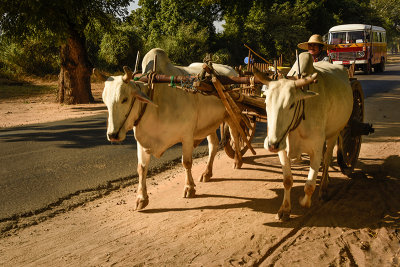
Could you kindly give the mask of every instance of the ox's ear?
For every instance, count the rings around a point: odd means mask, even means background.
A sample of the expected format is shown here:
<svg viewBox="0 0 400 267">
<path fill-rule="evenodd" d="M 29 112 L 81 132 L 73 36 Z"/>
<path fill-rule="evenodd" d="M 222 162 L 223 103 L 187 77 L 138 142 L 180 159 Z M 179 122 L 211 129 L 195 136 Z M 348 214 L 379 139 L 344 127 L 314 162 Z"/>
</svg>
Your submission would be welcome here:
<svg viewBox="0 0 400 267">
<path fill-rule="evenodd" d="M 153 102 L 149 97 L 140 90 L 136 84 L 132 85 L 132 83 L 129 83 L 131 90 L 132 96 L 138 99 L 139 101 L 156 106 L 157 107 L 159 106 Z"/>
<path fill-rule="evenodd" d="M 300 89 L 298 89 L 297 91 L 296 89 L 295 101 L 296 101 L 308 98 L 313 97 L 318 95 L 318 93 L 311 91 L 307 90 L 309 91 L 304 91 Z"/>
</svg>

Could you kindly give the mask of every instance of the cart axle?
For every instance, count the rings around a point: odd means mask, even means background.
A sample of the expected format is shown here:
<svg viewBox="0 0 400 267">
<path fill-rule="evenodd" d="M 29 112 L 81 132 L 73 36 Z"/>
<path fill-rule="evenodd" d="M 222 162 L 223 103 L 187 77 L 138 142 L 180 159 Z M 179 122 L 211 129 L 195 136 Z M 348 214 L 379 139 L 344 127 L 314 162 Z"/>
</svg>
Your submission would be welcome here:
<svg viewBox="0 0 400 267">
<path fill-rule="evenodd" d="M 351 133 L 352 137 L 363 135 L 368 135 L 375 132 L 372 124 L 360 122 L 357 120 L 352 120 L 351 125 Z"/>
</svg>

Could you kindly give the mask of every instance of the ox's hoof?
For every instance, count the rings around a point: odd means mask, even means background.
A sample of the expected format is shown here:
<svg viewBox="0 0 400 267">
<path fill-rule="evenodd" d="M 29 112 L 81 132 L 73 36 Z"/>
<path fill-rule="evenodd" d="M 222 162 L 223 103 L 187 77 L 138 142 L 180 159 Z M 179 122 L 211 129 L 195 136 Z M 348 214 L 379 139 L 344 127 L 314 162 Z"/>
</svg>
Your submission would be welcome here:
<svg viewBox="0 0 400 267">
<path fill-rule="evenodd" d="M 194 187 L 187 187 L 189 186 L 185 187 L 184 192 L 184 198 L 191 198 L 195 197 L 195 193 L 196 191 Z"/>
<path fill-rule="evenodd" d="M 284 221 L 288 221 L 290 219 L 290 215 L 291 211 L 285 211 L 281 209 L 280 209 L 277 214 L 276 217 L 277 220 Z"/>
<path fill-rule="evenodd" d="M 211 174 L 206 172 L 204 172 L 201 176 L 199 180 L 201 182 L 209 182 L 212 176 L 212 172 Z"/>
<path fill-rule="evenodd" d="M 311 206 L 311 198 L 309 198 L 306 196 L 302 197 L 304 198 L 300 197 L 299 200 L 299 202 L 302 207 L 305 208 L 310 208 Z"/>
<path fill-rule="evenodd" d="M 242 167 L 243 163 L 242 161 L 238 162 L 235 162 L 233 168 L 236 169 L 240 169 Z"/>
<path fill-rule="evenodd" d="M 136 201 L 135 210 L 141 210 L 145 208 L 149 203 L 149 199 L 147 198 L 137 198 Z"/>
</svg>

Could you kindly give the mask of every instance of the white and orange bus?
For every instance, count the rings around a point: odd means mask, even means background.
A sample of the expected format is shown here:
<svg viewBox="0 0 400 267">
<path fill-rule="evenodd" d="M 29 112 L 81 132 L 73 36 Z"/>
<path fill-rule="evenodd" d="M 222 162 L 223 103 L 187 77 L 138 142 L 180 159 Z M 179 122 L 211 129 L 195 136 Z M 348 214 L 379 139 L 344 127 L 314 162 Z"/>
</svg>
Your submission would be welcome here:
<svg viewBox="0 0 400 267">
<path fill-rule="evenodd" d="M 371 72 L 373 67 L 375 72 L 383 72 L 385 68 L 385 64 L 387 57 L 387 51 L 386 32 L 384 28 L 372 25 L 358 24 L 347 24 L 332 27 L 329 31 L 328 43 L 335 46 L 327 51 L 333 64 L 341 64 L 349 67 L 354 61 L 356 65 L 356 69 L 363 70 L 367 75 Z"/>
</svg>

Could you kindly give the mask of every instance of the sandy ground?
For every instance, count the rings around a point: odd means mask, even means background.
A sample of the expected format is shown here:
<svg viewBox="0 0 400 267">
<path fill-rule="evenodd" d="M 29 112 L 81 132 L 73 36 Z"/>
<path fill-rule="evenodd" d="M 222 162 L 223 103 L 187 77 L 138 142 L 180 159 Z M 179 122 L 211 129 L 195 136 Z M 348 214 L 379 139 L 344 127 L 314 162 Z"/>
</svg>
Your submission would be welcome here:
<svg viewBox="0 0 400 267">
<path fill-rule="evenodd" d="M 36 225 L 9 230 L 3 234 L 0 240 L 0 266 L 230 266 L 400 266 L 400 176 L 399 137 L 400 129 L 399 116 L 400 88 L 391 92 L 366 99 L 366 121 L 373 123 L 376 130 L 374 135 L 364 138 L 356 173 L 352 179 L 342 175 L 335 161 L 330 170 L 331 182 L 329 190 L 330 198 L 326 203 L 318 201 L 318 187 L 314 195 L 312 207 L 307 210 L 300 207 L 297 200 L 303 193 L 304 183 L 308 172 L 307 161 L 293 166 L 294 182 L 292 193 L 292 216 L 288 222 L 278 222 L 275 218 L 283 197 L 282 173 L 277 155 L 264 150 L 261 143 L 255 144 L 257 155 L 246 154 L 245 161 L 241 170 L 232 170 L 233 161 L 222 151 L 218 153 L 214 166 L 214 175 L 210 183 L 197 183 L 197 197 L 192 199 L 182 199 L 184 174 L 182 166 L 177 166 L 168 171 L 153 176 L 148 179 L 150 203 L 142 212 L 134 211 L 136 185 L 122 188 L 94 201 L 88 202 L 70 211 L 38 219 Z M 0 103 L 1 126 L 13 126 L 59 119 L 56 114 L 66 118 L 101 112 L 101 104 L 92 105 L 66 106 L 34 100 L 26 100 L 21 103 Z M 206 158 L 194 160 L 193 174 L 196 179 L 204 171 Z"/>
<path fill-rule="evenodd" d="M 107 110 L 101 99 L 101 96 L 104 85 L 103 83 L 92 83 L 92 93 L 96 103 L 92 104 L 62 105 L 56 102 L 56 94 L 46 94 L 32 97 L 28 97 L 7 99 L 0 99 L 0 128 L 12 127 L 39 123 L 57 121 L 65 119 L 82 117 L 94 115 L 106 112 Z"/>
</svg>

